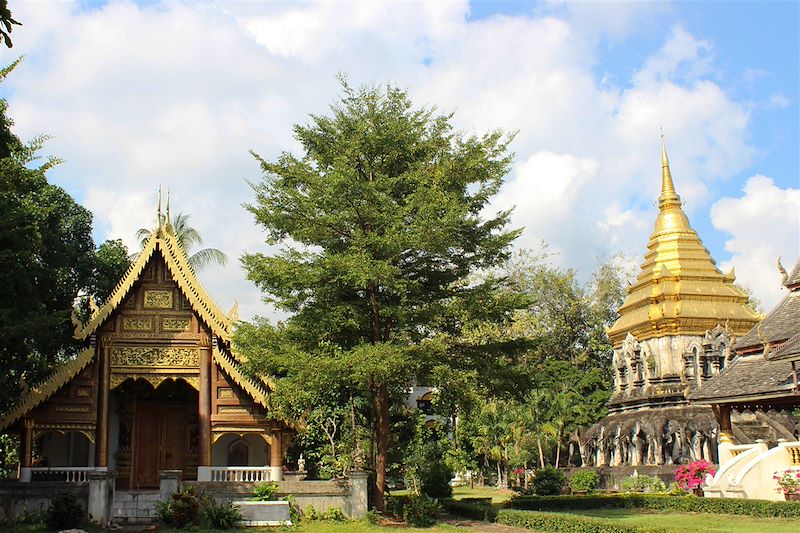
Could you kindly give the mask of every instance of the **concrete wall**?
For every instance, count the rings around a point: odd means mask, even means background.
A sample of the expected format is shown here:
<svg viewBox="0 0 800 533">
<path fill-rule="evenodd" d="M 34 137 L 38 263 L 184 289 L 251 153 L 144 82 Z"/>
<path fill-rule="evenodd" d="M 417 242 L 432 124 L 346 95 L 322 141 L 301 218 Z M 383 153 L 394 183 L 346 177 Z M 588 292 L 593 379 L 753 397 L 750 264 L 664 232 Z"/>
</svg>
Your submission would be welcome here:
<svg viewBox="0 0 800 533">
<path fill-rule="evenodd" d="M 57 494 L 68 493 L 74 494 L 85 510 L 88 505 L 88 484 L 68 484 L 55 482 L 20 483 L 16 481 L 2 481 L 0 485 L 0 523 L 9 520 L 14 520 L 26 513 L 45 513 L 49 507 L 52 498 Z"/>
<path fill-rule="evenodd" d="M 324 512 L 331 508 L 338 508 L 346 515 L 353 518 L 362 517 L 366 512 L 366 502 L 367 490 L 366 477 L 352 480 L 348 479 L 321 481 L 285 481 L 277 482 L 279 488 L 276 496 L 283 497 L 291 495 L 295 504 L 303 511 L 312 506 L 317 512 Z M 255 483 L 246 483 L 187 482 L 194 485 L 198 491 L 204 491 L 213 495 L 218 502 L 244 500 L 251 498 Z"/>
</svg>

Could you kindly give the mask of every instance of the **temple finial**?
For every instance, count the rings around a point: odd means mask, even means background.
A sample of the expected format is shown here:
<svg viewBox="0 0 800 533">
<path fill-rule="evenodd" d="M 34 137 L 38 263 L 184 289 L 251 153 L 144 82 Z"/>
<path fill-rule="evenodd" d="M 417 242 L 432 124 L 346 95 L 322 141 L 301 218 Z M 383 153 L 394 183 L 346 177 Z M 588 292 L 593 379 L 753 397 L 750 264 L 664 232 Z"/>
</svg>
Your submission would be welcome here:
<svg viewBox="0 0 800 533">
<path fill-rule="evenodd" d="M 166 225 L 170 225 L 170 191 L 169 187 L 167 191 L 166 206 L 166 218 L 165 223 Z"/>
<path fill-rule="evenodd" d="M 676 193 L 669 166 L 669 162 L 664 141 L 663 128 L 660 133 L 662 153 L 662 171 L 661 176 L 662 180 L 661 189 L 661 194 L 659 197 L 659 207 L 662 209 L 670 205 L 680 205 L 680 198 Z"/>
<path fill-rule="evenodd" d="M 157 214 L 157 226 L 160 227 L 162 223 L 162 211 L 161 207 L 162 195 L 161 185 L 159 185 L 158 193 Z"/>
</svg>

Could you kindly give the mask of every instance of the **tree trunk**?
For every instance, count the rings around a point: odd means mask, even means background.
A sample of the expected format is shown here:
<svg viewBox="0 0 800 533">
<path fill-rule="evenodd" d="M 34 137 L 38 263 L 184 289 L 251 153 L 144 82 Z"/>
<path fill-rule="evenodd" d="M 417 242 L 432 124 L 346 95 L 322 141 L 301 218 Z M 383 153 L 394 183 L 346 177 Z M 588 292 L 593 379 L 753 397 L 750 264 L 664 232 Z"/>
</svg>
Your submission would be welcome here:
<svg viewBox="0 0 800 533">
<path fill-rule="evenodd" d="M 557 442 L 557 447 L 555 463 L 555 467 L 558 468 L 560 461 L 560 437 Z"/>
<path fill-rule="evenodd" d="M 544 468 L 545 465 L 543 456 L 543 452 L 541 443 L 541 439 L 538 435 L 537 438 L 537 443 L 539 456 L 540 464 L 540 468 Z"/>
<path fill-rule="evenodd" d="M 386 384 L 380 384 L 375 387 L 373 392 L 375 408 L 377 418 L 376 422 L 377 452 L 375 468 L 376 478 L 376 497 L 375 506 L 378 511 L 385 511 L 385 489 L 386 469 L 388 458 L 389 436 L 390 429 L 389 412 L 389 394 Z"/>
<path fill-rule="evenodd" d="M 498 461 L 496 465 L 498 481 L 497 482 L 497 488 L 498 490 L 503 488 L 502 485 L 502 475 L 500 461 Z"/>
</svg>

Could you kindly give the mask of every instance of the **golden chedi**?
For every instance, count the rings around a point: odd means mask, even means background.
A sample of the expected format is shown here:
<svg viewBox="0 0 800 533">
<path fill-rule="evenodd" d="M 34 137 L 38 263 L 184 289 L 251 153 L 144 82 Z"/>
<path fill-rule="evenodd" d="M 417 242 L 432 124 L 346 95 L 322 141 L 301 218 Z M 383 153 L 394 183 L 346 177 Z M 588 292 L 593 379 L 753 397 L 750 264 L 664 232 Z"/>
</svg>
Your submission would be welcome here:
<svg viewBox="0 0 800 533">
<path fill-rule="evenodd" d="M 735 285 L 733 272 L 723 275 L 690 224 L 674 186 L 662 138 L 661 194 L 658 199 L 659 211 L 637 281 L 630 286 L 618 320 L 607 332 L 614 345 L 613 365 L 614 385 L 607 417 L 576 439 L 583 464 L 599 466 L 671 465 L 698 459 L 715 460 L 717 431 L 715 420 L 710 408 L 688 406 L 687 395 L 721 372 L 732 356 L 731 345 L 736 336 L 744 335 L 760 318 L 748 304 L 747 295 Z"/>
</svg>

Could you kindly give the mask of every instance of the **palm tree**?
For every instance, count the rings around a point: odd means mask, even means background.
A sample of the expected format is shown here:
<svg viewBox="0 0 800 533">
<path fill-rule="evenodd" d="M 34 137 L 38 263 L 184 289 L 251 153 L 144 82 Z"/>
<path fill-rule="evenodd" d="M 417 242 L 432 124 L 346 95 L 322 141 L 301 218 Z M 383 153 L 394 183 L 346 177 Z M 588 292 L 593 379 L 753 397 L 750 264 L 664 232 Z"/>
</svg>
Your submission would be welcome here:
<svg viewBox="0 0 800 533">
<path fill-rule="evenodd" d="M 178 242 L 187 254 L 189 263 L 193 269 L 198 270 L 203 268 L 213 263 L 223 266 L 227 263 L 227 256 L 220 250 L 213 248 L 205 248 L 200 250 L 193 254 L 189 255 L 192 248 L 202 246 L 203 241 L 198 231 L 188 224 L 189 214 L 178 213 L 170 219 L 169 224 L 170 224 Z M 151 237 L 154 230 L 145 228 L 141 228 L 136 233 L 136 237 L 140 242 L 142 249 Z M 138 253 L 131 256 L 132 260 L 136 260 Z"/>
</svg>

